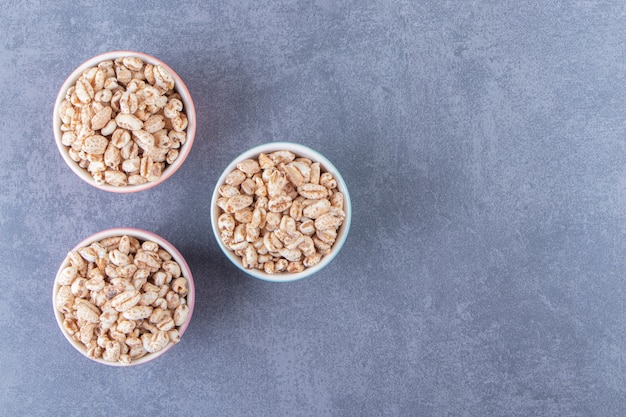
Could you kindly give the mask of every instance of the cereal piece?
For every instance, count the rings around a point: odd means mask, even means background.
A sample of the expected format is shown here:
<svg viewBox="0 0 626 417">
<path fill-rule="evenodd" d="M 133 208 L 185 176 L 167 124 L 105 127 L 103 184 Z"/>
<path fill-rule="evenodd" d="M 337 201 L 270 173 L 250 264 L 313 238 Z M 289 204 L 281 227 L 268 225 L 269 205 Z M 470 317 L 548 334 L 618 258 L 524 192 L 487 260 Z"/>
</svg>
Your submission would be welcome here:
<svg viewBox="0 0 626 417">
<path fill-rule="evenodd" d="M 124 186 L 128 183 L 127 176 L 123 172 L 110 170 L 106 170 L 104 173 L 105 182 L 111 185 L 116 186 Z"/>
<path fill-rule="evenodd" d="M 171 281 L 172 275 L 162 270 L 158 270 L 157 272 L 153 274 L 152 279 L 155 285 L 159 287 L 161 287 L 166 284 L 167 284 Z"/>
<path fill-rule="evenodd" d="M 296 262 L 289 262 L 288 266 L 287 267 L 287 272 L 292 273 L 302 272 L 305 269 L 303 263 L 299 261 L 294 261 Z"/>
<path fill-rule="evenodd" d="M 186 304 L 182 304 L 175 308 L 173 317 L 175 322 L 175 326 L 180 326 L 184 324 L 186 321 L 189 314 L 189 308 Z"/>
<path fill-rule="evenodd" d="M 181 275 L 181 269 L 179 265 L 176 261 L 171 260 L 167 260 L 162 263 L 161 268 L 168 273 L 172 275 L 170 276 L 176 279 L 180 277 Z"/>
<path fill-rule="evenodd" d="M 143 66 L 143 62 L 140 58 L 131 56 L 126 57 L 122 58 L 122 62 L 124 66 L 126 66 L 129 70 L 134 71 L 139 71 L 141 70 Z"/>
<path fill-rule="evenodd" d="M 282 248 L 278 250 L 278 251 L 282 257 L 292 262 L 298 261 L 300 260 L 302 256 L 302 252 L 298 249 L 292 249 Z"/>
<path fill-rule="evenodd" d="M 291 164 L 284 166 L 284 171 L 287 178 L 293 185 L 297 187 L 301 186 L 305 183 L 305 179 L 300 170 Z"/>
<path fill-rule="evenodd" d="M 73 281 L 76 277 L 78 273 L 75 267 L 69 266 L 64 267 L 59 277 L 58 281 L 59 285 L 66 286 L 67 286 L 71 285 Z"/>
<path fill-rule="evenodd" d="M 303 235 L 299 242 L 297 248 L 301 250 L 302 254 L 307 257 L 309 257 L 315 254 L 316 250 L 314 244 L 314 243 L 311 237 L 307 235 Z"/>
<path fill-rule="evenodd" d="M 108 124 L 111 119 L 112 113 L 112 108 L 107 106 L 98 111 L 91 119 L 91 128 L 94 130 L 99 130 L 103 128 Z"/>
<path fill-rule="evenodd" d="M 134 330 L 136 326 L 136 322 L 132 320 L 123 319 L 117 323 L 117 330 L 125 334 L 129 334 L 130 333 Z"/>
<path fill-rule="evenodd" d="M 321 260 L 322 255 L 320 253 L 316 252 L 311 255 L 304 258 L 303 263 L 304 267 L 312 267 L 318 264 Z"/>
<path fill-rule="evenodd" d="M 277 229 L 278 229 L 282 217 L 281 213 L 277 212 L 268 212 L 266 216 L 266 220 L 265 229 L 268 231 L 273 231 Z"/>
<path fill-rule="evenodd" d="M 270 154 L 269 157 L 275 164 L 283 163 L 287 163 L 293 161 L 295 158 L 295 154 L 289 151 L 283 150 L 281 151 L 276 151 Z"/>
<path fill-rule="evenodd" d="M 169 165 L 173 164 L 178 158 L 179 154 L 179 151 L 176 149 L 169 149 L 167 153 L 165 158 L 165 162 Z"/>
<path fill-rule="evenodd" d="M 343 210 L 344 206 L 344 196 L 341 192 L 337 191 L 335 191 L 331 197 L 330 200 L 331 206 L 339 209 Z"/>
<path fill-rule="evenodd" d="M 111 140 L 111 144 L 119 149 L 125 148 L 129 144 L 131 140 L 131 135 L 129 131 L 122 128 L 118 128 L 113 132 Z M 128 159 L 128 155 L 123 158 Z"/>
<path fill-rule="evenodd" d="M 87 80 L 79 79 L 76 83 L 76 88 L 75 90 L 76 96 L 81 103 L 85 104 L 90 103 L 93 98 L 95 93 L 92 86 Z"/>
<path fill-rule="evenodd" d="M 146 131 L 141 129 L 137 129 L 132 131 L 133 138 L 139 147 L 145 151 L 149 151 L 155 147 L 155 141 L 154 136 L 150 133 Z"/>
<path fill-rule="evenodd" d="M 111 305 L 119 312 L 124 312 L 135 306 L 139 302 L 141 295 L 137 290 L 133 288 L 123 292 L 115 296 L 111 301 Z"/>
<path fill-rule="evenodd" d="M 131 131 L 140 130 L 143 126 L 143 122 L 139 118 L 132 114 L 119 113 L 115 118 L 116 124 L 121 128 Z"/>
<path fill-rule="evenodd" d="M 110 168 L 114 169 L 118 167 L 121 163 L 121 159 L 120 150 L 111 143 L 109 143 L 105 151 L 103 164 Z"/>
<path fill-rule="evenodd" d="M 175 279 L 172 283 L 172 290 L 179 294 L 179 295 L 183 297 L 187 295 L 188 293 L 187 281 L 184 277 L 180 277 Z"/>
<path fill-rule="evenodd" d="M 80 341 L 85 345 L 89 347 L 94 336 L 95 323 L 90 322 L 85 324 L 80 328 Z"/>
<path fill-rule="evenodd" d="M 168 136 L 170 138 L 171 142 L 171 148 L 173 149 L 177 149 L 181 146 L 186 142 L 187 137 L 185 132 L 178 132 L 174 130 L 170 130 L 172 131 L 169 131 Z"/>
<path fill-rule="evenodd" d="M 145 291 L 147 292 L 142 293 L 140 298 L 139 305 L 148 306 L 153 305 L 158 298 L 158 292 L 154 291 Z"/>
<path fill-rule="evenodd" d="M 155 65 L 153 71 L 154 79 L 156 85 L 166 91 L 170 90 L 174 88 L 174 80 L 170 73 L 161 65 Z"/>
<path fill-rule="evenodd" d="M 329 212 L 322 215 L 315 220 L 315 226 L 317 230 L 336 229 L 341 225 L 342 221 L 340 217 L 333 214 Z"/>
<path fill-rule="evenodd" d="M 234 215 L 235 220 L 240 223 L 248 223 L 252 222 L 253 212 L 251 207 L 247 207 L 242 209 L 235 212 Z"/>
<path fill-rule="evenodd" d="M 302 214 L 306 217 L 312 219 L 316 219 L 330 210 L 331 204 L 329 200 L 325 199 L 321 199 L 315 201 L 303 209 Z"/>
<path fill-rule="evenodd" d="M 128 178 L 128 184 L 131 185 L 140 185 L 144 184 L 148 182 L 147 178 L 138 174 L 133 174 L 135 175 L 130 175 Z"/>
<path fill-rule="evenodd" d="M 268 207 L 269 211 L 277 213 L 282 212 L 290 208 L 292 201 L 291 197 L 287 195 L 280 195 L 270 199 L 268 203 Z"/>
<path fill-rule="evenodd" d="M 81 149 L 85 152 L 89 154 L 104 154 L 105 151 L 108 145 L 108 140 L 104 137 L 100 135 L 91 135 L 86 138 Z"/>
<path fill-rule="evenodd" d="M 83 298 L 76 298 L 74 303 L 76 314 L 77 319 L 85 322 L 92 323 L 96 323 L 99 321 L 100 311 L 97 306 L 88 301 Z"/>
<path fill-rule="evenodd" d="M 274 170 L 269 176 L 267 183 L 267 191 L 269 197 L 278 197 L 282 195 L 284 188 L 287 183 L 287 180 L 284 173 Z"/>
<path fill-rule="evenodd" d="M 235 195 L 229 198 L 226 204 L 226 211 L 230 213 L 234 213 L 245 208 L 249 206 L 253 203 L 253 196 L 242 195 L 238 194 L 240 195 Z"/>
<path fill-rule="evenodd" d="M 218 221 L 218 228 L 222 234 L 226 233 L 227 235 L 231 236 L 234 230 L 236 225 L 235 220 L 231 214 L 227 213 L 224 213 L 219 216 Z"/>
<path fill-rule="evenodd" d="M 321 167 L 319 162 L 311 163 L 310 182 L 312 184 L 319 184 Z"/>
<path fill-rule="evenodd" d="M 179 115 L 183 108 L 183 104 L 181 100 L 173 98 L 169 100 L 163 109 L 163 113 L 166 118 L 173 119 Z"/>
<path fill-rule="evenodd" d="M 266 170 L 266 169 L 274 167 L 274 163 L 270 157 L 263 153 L 261 153 L 258 158 L 258 161 L 261 169 Z"/>
<path fill-rule="evenodd" d="M 250 177 L 260 171 L 260 167 L 258 162 L 252 159 L 247 159 L 242 161 L 237 164 L 237 169 L 238 169 L 244 173 L 247 177 Z"/>
<path fill-rule="evenodd" d="M 80 277 L 75 279 L 72 283 L 71 287 L 71 291 L 74 296 L 80 298 L 85 298 L 89 294 L 89 290 L 86 287 L 87 279 L 83 278 L 84 277 Z"/>
<path fill-rule="evenodd" d="M 332 228 L 327 228 L 329 229 L 320 230 L 316 230 L 315 234 L 317 238 L 326 243 L 330 245 L 332 245 L 335 241 L 337 236 L 337 232 L 336 229 Z"/>
<path fill-rule="evenodd" d="M 153 310 L 151 306 L 136 305 L 123 312 L 122 314 L 126 319 L 131 320 L 139 320 L 144 319 L 149 317 Z"/>
<path fill-rule="evenodd" d="M 60 287 L 55 300 L 55 305 L 58 311 L 62 313 L 70 313 L 73 307 L 75 298 L 72 292 L 70 287 L 66 285 Z"/>
<path fill-rule="evenodd" d="M 322 185 L 329 189 L 333 189 L 337 187 L 337 183 L 335 179 L 333 178 L 332 174 L 326 172 L 320 175 L 320 185 Z"/>
<path fill-rule="evenodd" d="M 169 342 L 169 338 L 166 332 L 160 330 L 153 334 L 151 333 L 146 333 L 142 335 L 141 339 L 143 343 L 143 347 L 148 353 L 152 353 L 157 352 L 163 349 Z"/>
<path fill-rule="evenodd" d="M 228 174 L 225 179 L 225 183 L 232 186 L 238 186 L 245 180 L 246 176 L 243 172 L 237 169 L 235 169 Z"/>
<path fill-rule="evenodd" d="M 175 323 L 173 319 L 170 315 L 166 315 L 157 323 L 156 324 L 157 328 L 161 331 L 168 332 L 168 339 L 170 339 L 169 332 L 173 330 L 178 331 L 173 327 L 175 327 Z"/>
<path fill-rule="evenodd" d="M 153 115 L 147 118 L 143 123 L 143 127 L 147 132 L 151 133 L 155 133 L 159 131 L 165 127 L 165 120 L 162 115 L 156 114 L 158 115 Z M 166 133 L 165 137 L 169 138 Z M 164 144 L 159 144 L 162 145 Z"/>
<path fill-rule="evenodd" d="M 158 255 L 155 251 L 151 251 L 143 249 L 136 253 L 134 259 L 134 263 L 140 268 L 146 268 L 152 272 L 156 272 L 160 269 L 161 265 L 161 261 Z"/>
<path fill-rule="evenodd" d="M 327 197 L 328 193 L 327 188 L 322 185 L 308 183 L 310 184 L 305 184 L 297 188 L 298 193 L 302 196 L 307 199 L 316 200 L 321 199 Z"/>
<path fill-rule="evenodd" d="M 293 185 L 292 183 L 288 182 L 283 189 L 283 193 L 291 198 L 292 200 L 297 198 L 299 195 L 296 189 Z"/>
<path fill-rule="evenodd" d="M 139 172 L 141 164 L 141 161 L 139 157 L 133 157 L 135 158 L 130 158 L 123 161 L 121 165 L 123 171 L 130 174 Z M 130 183 L 130 179 L 129 177 L 129 181 Z"/>
<path fill-rule="evenodd" d="M 256 188 L 256 181 L 251 178 L 247 178 L 240 184 L 241 192 L 242 192 L 247 195 L 251 195 L 255 194 Z"/>
<path fill-rule="evenodd" d="M 174 329 L 171 330 L 167 332 L 170 342 L 175 344 L 180 342 L 180 335 L 178 330 L 174 328 Z"/>
<path fill-rule="evenodd" d="M 238 188 L 234 186 L 227 184 L 222 184 L 218 189 L 219 194 L 223 197 L 229 198 L 230 197 L 240 194 L 240 192 Z"/>
</svg>

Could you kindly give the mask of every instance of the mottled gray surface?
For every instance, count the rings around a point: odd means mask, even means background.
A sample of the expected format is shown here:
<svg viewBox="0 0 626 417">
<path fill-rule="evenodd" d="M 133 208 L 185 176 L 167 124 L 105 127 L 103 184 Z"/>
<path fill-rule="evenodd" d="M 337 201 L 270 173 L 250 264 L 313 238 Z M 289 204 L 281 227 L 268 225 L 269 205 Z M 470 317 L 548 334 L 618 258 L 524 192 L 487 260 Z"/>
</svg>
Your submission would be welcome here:
<svg viewBox="0 0 626 417">
<path fill-rule="evenodd" d="M 0 216 L 0 416 L 148 415 L 229 416 L 626 416 L 626 239 L 626 8 L 622 1 L 473 1 L 198 1 L 173 1 L 145 7 L 123 1 L 4 2 L 0 9 L 0 129 L 2 133 Z M 51 125 L 53 101 L 64 78 L 86 58 L 113 49 L 140 50 L 161 58 L 184 78 L 196 103 L 199 126 L 195 145 L 183 168 L 162 186 L 134 195 L 114 195 L 92 188 L 71 174 L 54 146 Z M 75 352 L 57 329 L 50 304 L 53 276 L 68 249 L 93 232 L 116 226 L 132 226 L 154 231 L 177 245 L 189 262 L 197 282 L 197 303 L 193 320 L 180 345 L 159 360 L 138 368 L 120 369 L 96 365 Z M 300 282 L 277 285 L 248 278 L 225 259 L 210 232 L 208 201 L 221 171 L 240 151 L 260 143 L 280 140 L 298 141 L 323 153 L 341 170 L 352 195 L 354 214 L 351 233 L 341 254 L 323 272 Z"/>
</svg>

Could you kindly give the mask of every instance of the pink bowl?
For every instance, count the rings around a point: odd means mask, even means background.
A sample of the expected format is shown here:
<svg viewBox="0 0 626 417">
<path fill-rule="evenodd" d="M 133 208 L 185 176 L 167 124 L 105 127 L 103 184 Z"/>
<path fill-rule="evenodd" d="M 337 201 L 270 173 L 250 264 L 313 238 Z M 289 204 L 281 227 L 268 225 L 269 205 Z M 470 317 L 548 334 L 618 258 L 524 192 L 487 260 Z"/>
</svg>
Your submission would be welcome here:
<svg viewBox="0 0 626 417">
<path fill-rule="evenodd" d="M 173 69 L 157 58 L 141 52 L 121 50 L 107 52 L 90 58 L 73 71 L 61 86 L 55 102 L 53 114 L 53 130 L 57 147 L 63 159 L 73 172 L 80 178 L 94 187 L 104 190 L 117 193 L 129 193 L 141 191 L 151 188 L 163 182 L 174 174 L 184 162 L 192 147 L 196 131 L 196 116 L 195 107 L 191 95 L 183 81 Z M 62 123 L 59 114 L 59 109 L 68 89 L 74 85 L 84 70 L 97 66 L 100 62 L 128 56 L 135 56 L 150 64 L 163 66 L 173 77 L 175 81 L 175 90 L 181 96 L 188 121 L 186 142 L 179 150 L 179 155 L 173 164 L 166 167 L 158 180 L 139 185 L 130 185 L 122 187 L 118 187 L 107 184 L 99 185 L 87 170 L 82 168 L 70 158 L 67 147 L 61 143 L 62 132 L 61 127 Z"/>
<path fill-rule="evenodd" d="M 189 325 L 193 312 L 195 304 L 195 291 L 194 282 L 191 271 L 187 263 L 179 251 L 169 242 L 160 236 L 144 230 L 135 228 L 113 228 L 101 231 L 83 240 L 71 250 L 74 251 L 108 237 L 121 236 L 126 235 L 130 237 L 134 237 L 141 241 L 152 241 L 158 243 L 161 248 L 165 249 L 180 266 L 182 275 L 188 280 L 189 291 L 186 297 L 186 302 L 189 308 L 189 313 L 186 322 L 178 328 L 182 343 L 182 337 Z M 134 360 L 128 365 L 117 362 L 111 362 L 100 359 L 95 359 L 88 356 L 85 346 L 81 343 L 73 339 L 63 326 L 64 315 L 57 310 L 55 301 L 59 289 L 58 280 L 63 268 L 67 265 L 65 260 L 59 268 L 56 275 L 53 288 L 52 301 L 53 309 L 58 326 L 65 337 L 72 346 L 83 355 L 91 360 L 103 364 L 113 366 L 131 366 L 144 364 L 157 358 L 163 355 L 177 344 L 170 342 L 166 347 L 159 351 L 154 353 L 150 353 L 138 359 Z"/>
</svg>

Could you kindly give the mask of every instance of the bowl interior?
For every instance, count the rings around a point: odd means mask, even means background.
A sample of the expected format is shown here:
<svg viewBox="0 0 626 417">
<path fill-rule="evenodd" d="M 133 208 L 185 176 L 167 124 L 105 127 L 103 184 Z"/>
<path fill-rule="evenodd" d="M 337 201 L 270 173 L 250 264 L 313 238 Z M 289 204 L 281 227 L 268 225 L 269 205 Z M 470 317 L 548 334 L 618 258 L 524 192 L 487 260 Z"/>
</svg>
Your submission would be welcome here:
<svg viewBox="0 0 626 417">
<path fill-rule="evenodd" d="M 63 159 L 73 172 L 84 181 L 97 188 L 111 192 L 120 193 L 131 193 L 149 189 L 161 183 L 174 174 L 182 164 L 190 152 L 196 134 L 196 114 L 193 100 L 184 82 L 174 70 L 162 61 L 145 53 L 133 51 L 111 51 L 93 57 L 84 62 L 71 73 L 62 85 L 55 101 L 53 116 L 53 130 L 57 147 Z M 187 139 L 185 143 L 179 150 L 179 156 L 172 164 L 166 167 L 158 180 L 140 185 L 130 185 L 123 187 L 116 187 L 108 184 L 98 185 L 86 169 L 81 168 L 77 163 L 70 158 L 67 148 L 61 142 L 61 120 L 59 116 L 59 109 L 68 89 L 73 86 L 84 71 L 106 60 L 111 60 L 127 56 L 135 56 L 140 58 L 146 63 L 162 66 L 168 70 L 175 80 L 175 90 L 181 96 L 188 121 L 187 134 Z"/>
<path fill-rule="evenodd" d="M 341 249 L 347 237 L 351 222 L 351 199 L 345 182 L 337 168 L 325 157 L 320 153 L 300 144 L 288 142 L 273 142 L 254 147 L 242 153 L 229 164 L 223 172 L 218 180 L 211 199 L 211 223 L 214 236 L 223 252 L 234 265 L 244 272 L 256 278 L 273 282 L 286 282 L 298 280 L 309 276 L 319 271 L 331 262 Z M 318 264 L 303 271 L 295 273 L 281 272 L 269 274 L 257 269 L 248 269 L 243 266 L 240 258 L 236 255 L 222 242 L 217 224 L 218 217 L 223 213 L 217 205 L 217 201 L 220 196 L 218 188 L 224 183 L 226 177 L 236 166 L 240 161 L 250 158 L 255 158 L 261 153 L 270 153 L 279 150 L 287 150 L 293 152 L 298 157 L 304 157 L 320 163 L 323 171 L 329 172 L 336 178 L 338 190 L 344 194 L 344 209 L 346 216 L 337 233 L 337 237 L 330 254 L 324 256 Z"/>
<path fill-rule="evenodd" d="M 131 228 L 115 228 L 99 232 L 85 239 L 76 245 L 72 250 L 76 250 L 97 241 L 110 237 L 128 235 L 143 241 L 147 240 L 156 242 L 160 246 L 171 254 L 173 259 L 180 265 L 182 275 L 188 279 L 189 292 L 186 298 L 189 309 L 189 314 L 185 323 L 178 328 L 181 339 L 188 326 L 192 316 L 195 304 L 195 292 L 194 281 L 189 266 L 179 251 L 169 242 L 163 238 L 153 233 L 141 229 Z M 111 362 L 100 359 L 89 358 L 85 346 L 72 338 L 63 327 L 64 315 L 56 309 L 56 298 L 59 288 L 57 281 L 65 265 L 65 261 L 59 268 L 55 278 L 52 297 L 53 309 L 57 323 L 62 333 L 66 339 L 76 350 L 89 359 L 93 361 L 111 366 L 118 366 L 122 367 L 140 365 L 155 359 L 170 350 L 175 344 L 170 342 L 166 347 L 159 351 L 154 353 L 150 353 L 138 359 L 133 360 L 129 365 L 125 365 L 118 362 Z"/>
</svg>

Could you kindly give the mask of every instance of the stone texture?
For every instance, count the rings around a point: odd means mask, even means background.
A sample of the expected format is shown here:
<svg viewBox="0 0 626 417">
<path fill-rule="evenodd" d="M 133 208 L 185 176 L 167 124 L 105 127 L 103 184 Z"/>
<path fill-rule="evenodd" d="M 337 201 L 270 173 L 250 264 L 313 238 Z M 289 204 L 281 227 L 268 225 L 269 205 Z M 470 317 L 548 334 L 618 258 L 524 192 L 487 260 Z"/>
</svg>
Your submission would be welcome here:
<svg viewBox="0 0 626 417">
<path fill-rule="evenodd" d="M 626 16 L 621 2 L 596 1 L 494 2 L 281 0 L 158 2 L 150 6 L 125 2 L 64 2 L 9 2 L 0 8 L 0 125 L 2 149 L 0 156 L 0 250 L 3 271 L 0 275 L 0 409 L 8 416 L 90 415 L 421 416 L 617 416 L 626 414 L 626 311 L 625 307 L 626 107 Z M 140 50 L 164 60 L 182 76 L 195 100 L 199 125 L 194 149 L 182 169 L 161 186 L 135 195 L 114 195 L 89 187 L 71 173 L 54 147 L 51 124 L 53 102 L 64 78 L 87 57 L 114 49 Z M 52 313 L 51 292 L 54 275 L 67 250 L 87 235 L 114 226 L 134 226 L 157 232 L 180 248 L 195 274 L 197 302 L 193 320 L 180 345 L 161 359 L 141 367 L 120 370 L 95 365 L 74 351 L 59 332 Z M 296 141 L 322 152 L 341 170 L 351 193 L 354 211 L 351 233 L 342 252 L 324 271 L 303 281 L 283 285 L 256 281 L 232 266 L 220 252 L 210 230 L 209 199 L 221 170 L 243 150 L 266 141 Z"/>
</svg>

